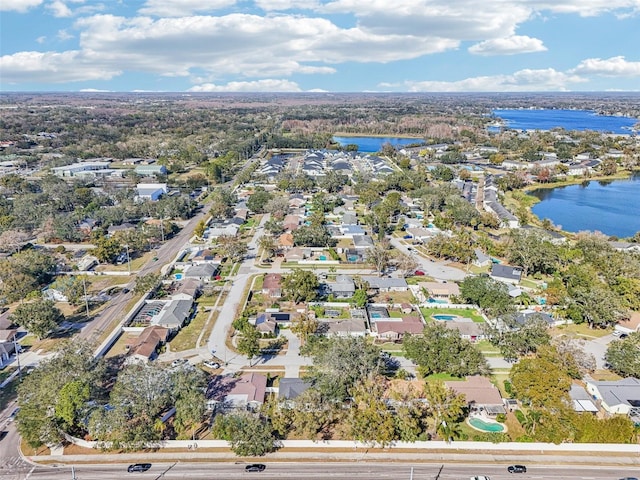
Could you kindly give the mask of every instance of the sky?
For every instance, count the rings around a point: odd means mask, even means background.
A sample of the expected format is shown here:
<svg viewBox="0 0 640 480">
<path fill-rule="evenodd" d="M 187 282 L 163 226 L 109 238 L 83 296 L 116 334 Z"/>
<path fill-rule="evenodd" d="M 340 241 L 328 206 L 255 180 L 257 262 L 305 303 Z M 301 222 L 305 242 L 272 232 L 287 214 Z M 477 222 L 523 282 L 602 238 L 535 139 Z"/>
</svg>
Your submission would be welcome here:
<svg viewBox="0 0 640 480">
<path fill-rule="evenodd" d="M 640 91 L 640 0 L 103 0 L 0 0 L 0 91 L 231 92 L 479 92 L 612 91 Z"/>
</svg>

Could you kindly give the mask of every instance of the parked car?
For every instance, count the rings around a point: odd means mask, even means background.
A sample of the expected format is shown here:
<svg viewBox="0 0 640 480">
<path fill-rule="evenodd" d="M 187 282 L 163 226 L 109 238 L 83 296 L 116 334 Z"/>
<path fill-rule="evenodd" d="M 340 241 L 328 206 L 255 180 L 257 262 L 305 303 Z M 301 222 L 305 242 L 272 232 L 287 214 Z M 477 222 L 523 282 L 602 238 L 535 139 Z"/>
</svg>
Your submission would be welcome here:
<svg viewBox="0 0 640 480">
<path fill-rule="evenodd" d="M 526 466 L 522 465 L 512 465 L 507 468 L 509 473 L 526 473 L 527 471 Z"/>
<path fill-rule="evenodd" d="M 620 480 L 638 480 L 638 478 L 636 477 L 624 477 L 622 478 L 618 479 Z"/>
<path fill-rule="evenodd" d="M 205 366 L 212 369 L 218 369 L 220 368 L 220 364 L 218 362 L 206 361 L 202 363 Z"/>
<path fill-rule="evenodd" d="M 470 477 L 470 480 L 490 480 L 490 477 L 486 476 L 474 476 Z"/>
<path fill-rule="evenodd" d="M 17 415 L 20 410 L 19 406 L 18 408 L 14 409 L 10 415 L 9 418 L 9 422 L 13 422 L 15 419 Z"/>
<path fill-rule="evenodd" d="M 425 274 L 425 272 L 421 270 L 416 270 L 414 273 L 415 276 L 424 276 Z"/>
<path fill-rule="evenodd" d="M 261 472 L 265 470 L 266 466 L 263 464 L 250 464 L 245 467 L 245 471 L 248 472 Z"/>
<path fill-rule="evenodd" d="M 129 473 L 138 472 L 144 472 L 148 471 L 151 467 L 152 465 L 149 463 L 136 463 L 128 466 L 127 470 Z"/>
</svg>

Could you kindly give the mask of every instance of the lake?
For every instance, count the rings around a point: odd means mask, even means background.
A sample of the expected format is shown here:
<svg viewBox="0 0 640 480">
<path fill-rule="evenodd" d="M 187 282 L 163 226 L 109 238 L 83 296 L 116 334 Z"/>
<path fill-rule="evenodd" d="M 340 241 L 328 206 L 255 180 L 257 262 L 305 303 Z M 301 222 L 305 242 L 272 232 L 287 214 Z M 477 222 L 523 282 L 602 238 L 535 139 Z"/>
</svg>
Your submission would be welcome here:
<svg viewBox="0 0 640 480">
<path fill-rule="evenodd" d="M 380 137 L 358 136 L 348 137 L 334 136 L 333 141 L 343 146 L 351 144 L 358 145 L 358 151 L 361 152 L 368 153 L 379 152 L 385 143 L 389 143 L 395 147 L 413 144 L 424 144 L 424 140 L 418 138 L 396 137 Z"/>
<path fill-rule="evenodd" d="M 640 174 L 625 180 L 603 181 L 592 180 L 580 184 L 547 189 L 538 189 L 528 193 L 542 200 L 532 207 L 532 212 L 541 219 L 548 218 L 556 225 L 569 232 L 587 231 L 599 231 L 608 235 L 622 238 L 632 236 L 640 230 Z"/>
<path fill-rule="evenodd" d="M 632 134 L 632 128 L 639 120 L 627 117 L 598 115 L 594 111 L 578 110 L 546 109 L 496 109 L 491 113 L 504 121 L 507 128 L 522 130 L 549 130 L 560 127 L 569 130 L 591 130 L 601 132 L 608 132 L 620 134 Z M 490 131 L 499 131 L 499 127 L 490 127 Z"/>
</svg>

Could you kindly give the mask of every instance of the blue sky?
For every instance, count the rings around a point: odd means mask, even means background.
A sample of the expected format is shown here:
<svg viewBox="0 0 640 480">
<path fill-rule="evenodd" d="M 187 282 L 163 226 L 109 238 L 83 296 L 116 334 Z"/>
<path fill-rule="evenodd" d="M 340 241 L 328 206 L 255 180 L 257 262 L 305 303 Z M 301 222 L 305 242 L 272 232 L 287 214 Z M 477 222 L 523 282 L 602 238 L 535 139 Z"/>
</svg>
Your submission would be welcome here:
<svg viewBox="0 0 640 480">
<path fill-rule="evenodd" d="M 559 91 L 640 91 L 640 0 L 209 0 L 0 0 L 0 87 L 2 91 L 151 91 L 202 92 L 255 91 L 408 92 Z"/>
</svg>

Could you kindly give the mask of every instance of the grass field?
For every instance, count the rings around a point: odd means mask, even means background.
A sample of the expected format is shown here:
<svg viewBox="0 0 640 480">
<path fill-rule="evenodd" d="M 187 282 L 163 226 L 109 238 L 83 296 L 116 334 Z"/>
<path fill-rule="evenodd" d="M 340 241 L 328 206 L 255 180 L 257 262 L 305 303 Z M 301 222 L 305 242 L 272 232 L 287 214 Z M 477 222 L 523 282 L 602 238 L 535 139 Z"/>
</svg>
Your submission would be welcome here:
<svg viewBox="0 0 640 480">
<path fill-rule="evenodd" d="M 455 309 L 439 308 L 435 307 L 433 308 L 421 307 L 420 309 L 426 321 L 429 321 L 432 315 L 437 314 L 457 315 L 462 317 L 469 318 L 475 322 L 480 323 L 484 322 L 484 320 L 480 314 L 474 309 Z"/>
</svg>

